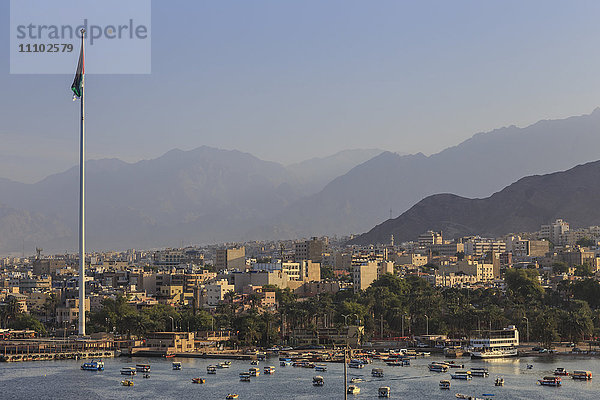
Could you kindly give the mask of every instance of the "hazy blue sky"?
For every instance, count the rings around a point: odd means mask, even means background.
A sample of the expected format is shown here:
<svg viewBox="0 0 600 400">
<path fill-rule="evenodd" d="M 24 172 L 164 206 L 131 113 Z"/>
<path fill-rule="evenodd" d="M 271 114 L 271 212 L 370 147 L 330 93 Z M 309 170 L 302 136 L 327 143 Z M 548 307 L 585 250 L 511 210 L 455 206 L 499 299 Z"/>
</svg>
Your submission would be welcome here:
<svg viewBox="0 0 600 400">
<path fill-rule="evenodd" d="M 152 2 L 152 75 L 90 75 L 87 80 L 88 157 L 115 157 L 130 161 L 155 157 L 173 148 L 189 149 L 204 145 L 246 151 L 264 159 L 288 163 L 351 148 L 381 148 L 394 151 L 434 153 L 480 132 L 512 124 L 523 126 L 539 120 L 588 113 L 600 104 L 600 1 L 402 1 L 298 0 L 206 1 L 159 0 Z M 0 43 L 0 176 L 30 181 L 77 163 L 78 107 L 69 94 L 72 75 L 9 75 L 9 1 L 0 0 L 0 29 L 5 34 Z"/>
</svg>

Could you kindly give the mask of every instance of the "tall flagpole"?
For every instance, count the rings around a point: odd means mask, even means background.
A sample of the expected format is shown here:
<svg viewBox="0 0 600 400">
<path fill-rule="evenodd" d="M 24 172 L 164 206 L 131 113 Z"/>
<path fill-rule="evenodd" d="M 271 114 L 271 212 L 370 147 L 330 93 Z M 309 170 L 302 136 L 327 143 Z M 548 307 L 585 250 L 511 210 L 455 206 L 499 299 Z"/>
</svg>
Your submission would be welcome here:
<svg viewBox="0 0 600 400">
<path fill-rule="evenodd" d="M 83 69 L 82 77 L 81 106 L 80 137 L 80 179 L 79 224 L 79 336 L 85 336 L 86 332 L 85 327 L 86 318 L 85 317 L 85 121 L 84 92 L 85 70 Z M 84 40 L 85 30 L 82 28 L 81 33 L 82 38 L 81 49 L 82 54 L 84 55 Z"/>
</svg>

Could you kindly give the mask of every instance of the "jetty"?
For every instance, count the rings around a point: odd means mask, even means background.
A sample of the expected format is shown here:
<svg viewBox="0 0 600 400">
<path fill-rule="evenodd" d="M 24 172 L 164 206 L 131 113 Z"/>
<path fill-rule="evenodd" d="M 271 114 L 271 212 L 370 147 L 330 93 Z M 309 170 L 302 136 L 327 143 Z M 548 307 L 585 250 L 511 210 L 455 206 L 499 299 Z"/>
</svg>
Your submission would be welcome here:
<svg viewBox="0 0 600 400">
<path fill-rule="evenodd" d="M 88 339 L 31 339 L 11 340 L 0 342 L 0 362 L 42 361 L 47 360 L 79 359 L 92 358 L 107 358 L 114 357 L 118 351 L 113 340 L 102 339 L 98 340 Z"/>
</svg>

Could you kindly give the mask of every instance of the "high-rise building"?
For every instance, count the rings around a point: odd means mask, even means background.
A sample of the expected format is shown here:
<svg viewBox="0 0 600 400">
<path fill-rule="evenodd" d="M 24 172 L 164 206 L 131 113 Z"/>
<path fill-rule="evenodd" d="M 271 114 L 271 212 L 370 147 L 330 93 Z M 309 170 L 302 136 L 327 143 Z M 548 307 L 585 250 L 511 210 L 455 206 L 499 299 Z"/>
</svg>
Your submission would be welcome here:
<svg viewBox="0 0 600 400">
<path fill-rule="evenodd" d="M 327 241 L 313 236 L 310 240 L 301 242 L 295 244 L 295 261 L 306 260 L 310 260 L 314 262 L 322 263 L 323 254 L 326 250 Z"/>
<path fill-rule="evenodd" d="M 215 267 L 218 269 L 241 269 L 245 268 L 246 263 L 245 256 L 245 246 L 240 247 L 227 249 L 220 249 L 216 251 L 216 258 Z"/>
<path fill-rule="evenodd" d="M 556 221 L 550 224 L 546 225 L 542 225 L 540 229 L 540 233 L 539 237 L 542 239 L 546 239 L 557 245 L 561 244 L 561 236 L 570 230 L 569 223 L 561 219 L 557 219 Z"/>
<path fill-rule="evenodd" d="M 419 236 L 418 241 L 420 246 L 424 246 L 435 245 L 443 244 L 443 241 L 442 232 L 427 231 Z"/>
</svg>

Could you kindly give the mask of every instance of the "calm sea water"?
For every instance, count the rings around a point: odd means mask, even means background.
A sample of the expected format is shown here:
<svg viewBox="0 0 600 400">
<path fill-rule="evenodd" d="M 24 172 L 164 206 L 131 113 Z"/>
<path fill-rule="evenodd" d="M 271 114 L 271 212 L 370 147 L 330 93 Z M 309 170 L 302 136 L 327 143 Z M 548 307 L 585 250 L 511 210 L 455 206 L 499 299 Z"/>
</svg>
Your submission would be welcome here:
<svg viewBox="0 0 600 400">
<path fill-rule="evenodd" d="M 238 393 L 241 399 L 277 400 L 282 399 L 343 399 L 343 364 L 328 364 L 328 371 L 317 373 L 309 369 L 279 366 L 278 358 L 272 358 L 260 363 L 261 375 L 250 382 L 239 382 L 239 373 L 247 371 L 251 367 L 248 361 L 233 361 L 230 369 L 219 369 L 216 375 L 206 375 L 206 367 L 219 360 L 187 359 L 175 359 L 183 364 L 182 371 L 172 371 L 171 360 L 133 358 L 105 359 L 105 372 L 80 371 L 81 361 L 55 361 L 12 363 L 0 363 L 0 399 L 177 399 L 224 399 L 228 393 Z M 443 391 L 438 388 L 439 379 L 450 379 L 449 373 L 429 373 L 427 363 L 441 358 L 433 357 L 411 360 L 411 367 L 389 367 L 379 360 L 361 370 L 349 369 L 349 376 L 362 376 L 366 381 L 358 384 L 362 392 L 357 395 L 348 395 L 349 399 L 375 399 L 379 386 L 390 386 L 394 399 L 455 399 L 455 392 L 471 395 L 493 394 L 494 399 L 600 399 L 600 360 L 581 356 L 576 358 L 530 358 L 488 361 L 458 359 L 457 363 L 464 363 L 466 368 L 473 366 L 486 366 L 490 372 L 489 378 L 473 378 L 472 382 L 452 380 L 451 391 Z M 570 371 L 577 369 L 591 370 L 595 377 L 591 382 L 575 381 L 568 377 L 563 377 L 563 386 L 558 388 L 542 387 L 535 383 L 538 379 L 553 372 L 556 367 L 563 367 Z M 151 363 L 150 379 L 145 379 L 139 374 L 131 378 L 136 384 L 132 387 L 122 387 L 119 382 L 124 378 L 119 371 L 123 366 L 133 366 L 137 363 Z M 325 387 L 312 387 L 312 377 L 316 375 L 322 375 L 325 379 Z M 370 374 L 372 367 L 382 367 L 385 374 L 384 378 L 371 378 Z M 261 368 L 270 364 L 276 367 L 275 375 L 264 375 Z M 501 375 L 505 380 L 505 387 L 494 387 L 494 379 Z M 207 379 L 204 385 L 192 384 L 191 379 L 200 376 Z M 535 367 L 530 370 L 525 368 L 529 362 Z"/>
</svg>

